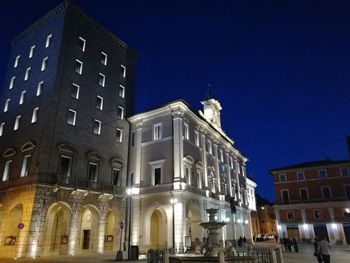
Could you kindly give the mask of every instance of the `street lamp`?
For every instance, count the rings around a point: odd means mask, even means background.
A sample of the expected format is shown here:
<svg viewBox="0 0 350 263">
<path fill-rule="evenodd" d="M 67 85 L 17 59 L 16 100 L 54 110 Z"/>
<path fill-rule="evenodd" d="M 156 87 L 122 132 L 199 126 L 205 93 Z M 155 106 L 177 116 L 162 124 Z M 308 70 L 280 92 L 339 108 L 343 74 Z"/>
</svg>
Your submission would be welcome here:
<svg viewBox="0 0 350 263">
<path fill-rule="evenodd" d="M 124 227 L 124 221 L 121 221 L 119 225 L 120 229 L 120 245 L 118 253 L 117 251 L 116 261 L 123 261 L 123 254 L 121 249 L 122 239 L 122 231 Z"/>
</svg>

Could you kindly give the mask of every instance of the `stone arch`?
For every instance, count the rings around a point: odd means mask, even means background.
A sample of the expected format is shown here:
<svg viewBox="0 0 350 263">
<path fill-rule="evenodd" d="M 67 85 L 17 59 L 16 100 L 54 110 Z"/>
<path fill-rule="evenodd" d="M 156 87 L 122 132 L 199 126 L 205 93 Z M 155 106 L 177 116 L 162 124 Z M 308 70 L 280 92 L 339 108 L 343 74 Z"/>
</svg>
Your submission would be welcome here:
<svg viewBox="0 0 350 263">
<path fill-rule="evenodd" d="M 46 218 L 44 237 L 44 241 L 42 247 L 42 255 L 68 255 L 68 241 L 70 232 L 71 222 L 71 207 L 65 202 L 60 201 L 54 203 L 49 207 Z"/>
<path fill-rule="evenodd" d="M 168 232 L 169 234 L 168 227 L 168 215 L 163 207 L 159 205 L 154 205 L 147 210 L 145 214 L 144 226 L 144 230 L 145 240 L 144 244 L 147 248 L 158 249 L 166 249 L 168 246 Z"/>
<path fill-rule="evenodd" d="M 89 204 L 84 206 L 80 209 L 80 227 L 79 236 L 78 241 L 79 239 L 79 245 L 78 250 L 81 252 L 98 252 L 98 236 L 100 215 L 99 211 L 96 206 L 92 205 L 93 204 Z"/>
<path fill-rule="evenodd" d="M 36 147 L 35 143 L 31 141 L 30 141 L 28 142 L 27 142 L 24 144 L 23 145 L 21 148 L 21 152 L 24 152 L 32 150 Z"/>
<path fill-rule="evenodd" d="M 8 157 L 14 156 L 16 154 L 16 150 L 13 148 L 9 148 L 3 153 L 3 157 L 7 158 Z"/>
<path fill-rule="evenodd" d="M 203 228 L 198 224 L 202 222 L 203 222 L 201 214 L 201 211 L 199 206 L 191 205 L 188 207 L 187 214 L 187 222 L 188 236 L 189 234 L 192 238 L 192 242 L 193 240 L 194 242 L 195 238 L 199 238 L 199 240 L 202 240 L 203 234 Z"/>
</svg>

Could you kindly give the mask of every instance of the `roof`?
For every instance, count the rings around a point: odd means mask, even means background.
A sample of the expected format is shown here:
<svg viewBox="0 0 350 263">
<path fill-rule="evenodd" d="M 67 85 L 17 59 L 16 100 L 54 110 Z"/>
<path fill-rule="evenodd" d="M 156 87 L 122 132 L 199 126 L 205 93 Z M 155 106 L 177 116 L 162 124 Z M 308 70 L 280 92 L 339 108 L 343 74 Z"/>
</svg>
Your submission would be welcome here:
<svg viewBox="0 0 350 263">
<path fill-rule="evenodd" d="M 333 165 L 336 165 L 348 163 L 350 162 L 350 160 L 337 160 L 335 161 L 329 159 L 323 160 L 308 162 L 301 163 L 289 166 L 282 167 L 269 170 L 270 173 L 283 170 L 289 170 L 301 168 L 302 168 L 321 167 Z"/>
</svg>

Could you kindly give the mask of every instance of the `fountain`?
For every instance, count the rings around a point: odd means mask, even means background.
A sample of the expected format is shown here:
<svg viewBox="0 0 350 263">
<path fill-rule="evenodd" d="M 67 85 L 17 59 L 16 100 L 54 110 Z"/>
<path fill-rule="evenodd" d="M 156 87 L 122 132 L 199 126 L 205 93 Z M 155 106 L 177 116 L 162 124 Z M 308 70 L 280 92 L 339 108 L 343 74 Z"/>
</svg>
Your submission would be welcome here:
<svg viewBox="0 0 350 263">
<path fill-rule="evenodd" d="M 217 215 L 218 209 L 210 208 L 211 209 L 206 209 L 206 211 L 209 215 L 209 222 L 203 222 L 199 224 L 205 229 L 208 230 L 208 238 L 210 242 L 211 246 L 211 248 L 210 255 L 216 257 L 220 251 L 223 251 L 223 247 L 219 244 L 219 235 L 218 230 L 222 228 L 222 227 L 227 224 L 223 222 L 216 222 L 215 217 L 216 213 Z"/>
</svg>

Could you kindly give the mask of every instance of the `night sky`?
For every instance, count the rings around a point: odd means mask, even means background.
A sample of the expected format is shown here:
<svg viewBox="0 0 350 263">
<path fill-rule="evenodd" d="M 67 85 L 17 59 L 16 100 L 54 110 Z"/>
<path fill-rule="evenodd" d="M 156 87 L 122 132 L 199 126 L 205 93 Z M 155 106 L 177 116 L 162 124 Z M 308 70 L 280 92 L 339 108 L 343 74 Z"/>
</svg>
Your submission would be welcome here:
<svg viewBox="0 0 350 263">
<path fill-rule="evenodd" d="M 215 96 L 222 104 L 222 125 L 225 132 L 234 140 L 236 145 L 250 160 L 247 165 L 247 172 L 258 184 L 257 192 L 274 202 L 273 182 L 268 169 L 309 161 L 325 159 L 349 159 L 345 137 L 350 134 L 349 114 L 350 110 L 350 1 L 343 0 L 331 1 L 280 0 L 262 1 L 192 1 L 188 0 L 164 1 L 92 1 L 74 0 L 78 6 L 137 51 L 138 55 L 136 87 L 136 113 L 140 112 L 172 100 L 182 98 L 195 108 L 201 109 L 200 101 L 206 97 L 209 82 Z M 11 38 L 61 1 L 54 0 L 36 1 L 2 0 L 0 4 L 0 82 L 2 87 L 9 57 Z"/>
</svg>

